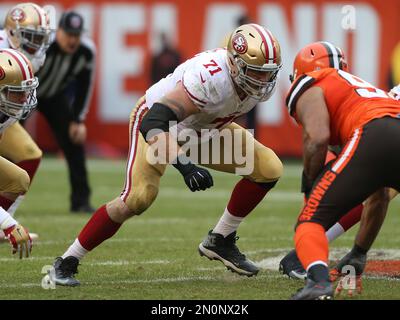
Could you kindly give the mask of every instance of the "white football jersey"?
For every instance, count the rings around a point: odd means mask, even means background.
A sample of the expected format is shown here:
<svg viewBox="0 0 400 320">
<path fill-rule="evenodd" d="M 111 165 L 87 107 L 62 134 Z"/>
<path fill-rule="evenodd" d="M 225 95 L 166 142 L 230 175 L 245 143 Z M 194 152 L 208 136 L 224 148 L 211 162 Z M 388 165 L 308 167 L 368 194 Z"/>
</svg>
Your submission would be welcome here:
<svg viewBox="0 0 400 320">
<path fill-rule="evenodd" d="M 5 30 L 0 30 L 0 49 L 9 48 L 10 46 L 9 41 L 8 43 L 8 38 L 7 34 Z"/>
<path fill-rule="evenodd" d="M 33 71 L 35 73 L 41 68 L 44 63 L 46 57 L 46 53 L 43 51 L 38 50 L 34 55 L 32 55 L 20 50 L 24 55 L 28 58 L 32 65 Z M 5 30 L 3 29 L 4 30 L 0 30 L 0 49 L 4 49 L 11 48 L 11 46 L 8 40 L 8 36 Z"/>
<path fill-rule="evenodd" d="M 9 127 L 17 121 L 16 119 L 9 117 L 5 117 L 4 120 L 1 119 L 2 117 L 0 116 L 0 141 L 1 139 L 1 134 Z M 2 122 L 3 120 L 5 122 Z"/>
<path fill-rule="evenodd" d="M 237 117 L 250 111 L 259 101 L 248 97 L 242 101 L 239 97 L 235 89 L 234 84 L 229 72 L 227 61 L 227 54 L 226 49 L 220 48 L 212 51 L 205 51 L 186 61 L 177 67 L 174 72 L 161 80 L 146 91 L 146 104 L 150 109 L 154 103 L 160 101 L 161 98 L 175 87 L 177 83 L 181 81 L 188 95 L 193 102 L 198 105 L 201 112 L 188 117 L 178 124 L 178 133 L 184 129 L 193 129 L 200 133 L 202 129 L 220 129 L 232 122 Z"/>
</svg>

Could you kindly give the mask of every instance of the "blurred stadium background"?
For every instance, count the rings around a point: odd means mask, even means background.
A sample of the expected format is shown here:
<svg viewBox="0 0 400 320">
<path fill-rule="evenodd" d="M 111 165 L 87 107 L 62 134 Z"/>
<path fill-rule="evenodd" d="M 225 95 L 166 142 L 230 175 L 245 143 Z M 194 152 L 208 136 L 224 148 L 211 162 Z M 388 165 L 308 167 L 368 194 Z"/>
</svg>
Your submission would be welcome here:
<svg viewBox="0 0 400 320">
<path fill-rule="evenodd" d="M 329 40 L 345 50 L 353 73 L 384 89 L 389 89 L 391 82 L 399 81 L 400 68 L 395 48 L 400 40 L 398 29 L 399 0 L 338 1 L 334 0 L 287 0 L 277 1 L 255 0 L 242 1 L 228 0 L 114 0 L 62 0 L 53 2 L 35 1 L 41 5 L 55 5 L 58 19 L 64 9 L 75 9 L 84 16 L 88 35 L 94 39 L 98 51 L 96 81 L 88 119 L 88 152 L 90 156 L 109 160 L 91 160 L 88 167 L 93 188 L 93 204 L 100 205 L 120 192 L 124 179 L 125 158 L 128 147 L 128 117 L 132 107 L 150 84 L 150 63 L 152 55 L 160 51 L 160 35 L 165 32 L 184 60 L 201 51 L 221 46 L 228 33 L 236 26 L 238 18 L 243 15 L 270 28 L 281 44 L 284 64 L 276 93 L 272 99 L 257 108 L 257 137 L 284 158 L 301 158 L 301 133 L 288 116 L 284 104 L 293 59 L 299 47 L 317 40 Z M 19 220 L 40 234 L 40 240 L 34 248 L 32 259 L 22 262 L 10 256 L 8 246 L 0 246 L 0 299 L 94 299 L 285 299 L 302 284 L 280 276 L 277 271 L 277 261 L 292 247 L 293 226 L 302 201 L 300 191 L 301 164 L 285 160 L 285 174 L 275 189 L 241 226 L 239 247 L 264 269 L 256 279 L 241 278 L 228 272 L 218 263 L 199 258 L 196 247 L 219 216 L 238 177 L 213 172 L 216 183 L 213 191 L 197 194 L 187 191 L 176 171 L 168 170 L 162 182 L 159 198 L 144 216 L 128 221 L 117 235 L 85 259 L 78 275 L 84 286 L 74 289 L 43 290 L 40 283 L 42 276 L 39 271 L 65 250 L 88 219 L 88 215 L 72 215 L 67 209 L 67 175 L 65 165 L 56 159 L 44 159 L 29 193 L 17 214 Z M 387 220 L 372 253 L 373 259 L 393 262 L 399 272 L 400 239 L 396 237 L 400 218 L 399 214 L 400 205 L 397 199 L 391 205 Z M 384 273 L 381 263 L 379 272 L 366 273 L 364 299 L 399 299 L 400 283 L 396 275 Z M 35 113 L 27 122 L 27 128 L 43 150 L 49 153 L 57 152 L 57 148 L 44 120 Z M 333 243 L 337 257 L 353 244 L 353 230 Z M 0 22 L 11 6 L 20 1 L 0 1 Z M 348 23 L 355 12 L 355 25 Z"/>
<path fill-rule="evenodd" d="M 257 135 L 261 142 L 271 147 L 281 156 L 301 156 L 301 142 L 299 130 L 288 116 L 284 106 L 284 100 L 289 84 L 288 77 L 291 71 L 293 58 L 300 47 L 315 40 L 328 40 L 345 49 L 353 73 L 382 88 L 388 89 L 391 70 L 392 53 L 400 39 L 398 28 L 398 15 L 400 11 L 400 2 L 396 0 L 381 1 L 377 0 L 350 1 L 322 0 L 307 1 L 289 0 L 274 1 L 256 0 L 247 1 L 223 0 L 124 0 L 61 0 L 56 1 L 35 1 L 41 5 L 55 5 L 58 20 L 64 9 L 75 9 L 84 16 L 87 34 L 94 39 L 98 49 L 96 82 L 88 120 L 88 151 L 91 155 L 103 157 L 118 157 L 126 155 L 128 144 L 127 126 L 129 113 L 137 100 L 150 84 L 150 63 L 152 55 L 160 50 L 160 35 L 164 32 L 185 60 L 200 51 L 222 46 L 229 32 L 234 29 L 240 16 L 246 15 L 252 20 L 268 27 L 279 40 L 282 48 L 284 66 L 276 93 L 271 100 L 257 107 Z M 45 122 L 36 114 L 28 123 L 28 129 L 43 150 L 55 152 L 56 146 Z M 0 0 L 0 21 L 4 20 L 7 10 L 18 1 L 8 1 Z"/>
</svg>

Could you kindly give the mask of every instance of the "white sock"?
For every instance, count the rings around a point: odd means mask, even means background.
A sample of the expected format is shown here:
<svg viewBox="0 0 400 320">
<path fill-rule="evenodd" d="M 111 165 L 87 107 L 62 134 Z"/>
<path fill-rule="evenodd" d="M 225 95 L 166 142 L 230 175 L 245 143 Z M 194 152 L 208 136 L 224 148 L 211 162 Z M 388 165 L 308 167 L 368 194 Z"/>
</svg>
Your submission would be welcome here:
<svg viewBox="0 0 400 320">
<path fill-rule="evenodd" d="M 316 265 L 319 265 L 320 264 L 326 267 L 328 267 L 328 266 L 325 262 L 321 261 L 316 261 L 312 263 L 307 266 L 306 271 L 308 272 L 310 268 Z"/>
<path fill-rule="evenodd" d="M 328 238 L 328 242 L 331 242 L 337 238 L 344 233 L 345 233 L 345 231 L 341 225 L 339 224 L 341 223 L 337 223 L 331 227 L 326 233 L 326 237 Z"/>
<path fill-rule="evenodd" d="M 230 214 L 227 208 L 226 208 L 223 215 L 222 216 L 215 227 L 214 226 L 213 233 L 216 233 L 221 234 L 225 237 L 235 231 L 236 231 L 239 225 L 242 221 L 245 218 L 241 217 L 237 217 Z"/>
<path fill-rule="evenodd" d="M 62 256 L 63 260 L 64 259 L 69 256 L 73 256 L 81 260 L 89 251 L 84 248 L 83 247 L 80 243 L 78 239 L 77 238 L 74 242 L 67 250 Z"/>
<path fill-rule="evenodd" d="M 19 206 L 22 202 L 25 197 L 25 195 L 19 195 L 14 202 L 9 208 L 7 211 L 11 216 L 14 216 L 15 212 Z"/>
<path fill-rule="evenodd" d="M 0 205 L 0 230 L 5 230 L 17 224 L 17 221 L 5 210 Z"/>
</svg>

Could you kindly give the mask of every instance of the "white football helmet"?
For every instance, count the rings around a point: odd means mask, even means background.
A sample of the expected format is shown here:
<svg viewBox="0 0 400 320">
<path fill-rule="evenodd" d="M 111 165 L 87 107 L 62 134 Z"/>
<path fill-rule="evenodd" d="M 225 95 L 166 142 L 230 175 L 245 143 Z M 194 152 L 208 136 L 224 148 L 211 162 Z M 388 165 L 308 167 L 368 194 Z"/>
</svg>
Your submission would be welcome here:
<svg viewBox="0 0 400 320">
<path fill-rule="evenodd" d="M 36 89 L 39 83 L 37 77 L 34 77 L 31 64 L 27 58 L 19 51 L 12 49 L 0 49 L 0 112 L 4 115 L 18 120 L 26 118 L 29 114 L 37 105 L 36 93 Z"/>
<path fill-rule="evenodd" d="M 54 31 L 50 27 L 50 18 L 47 12 L 41 7 L 33 3 L 20 3 L 9 10 L 6 16 L 4 27 L 7 33 L 11 47 L 24 53 L 30 60 L 34 56 L 43 55 L 50 44 L 51 38 Z"/>
<path fill-rule="evenodd" d="M 228 64 L 231 75 L 237 85 L 248 95 L 260 101 L 267 101 L 274 91 L 279 71 L 282 65 L 280 45 L 276 39 L 269 30 L 257 24 L 245 24 L 240 26 L 232 33 L 228 42 L 227 50 L 228 54 Z"/>
</svg>

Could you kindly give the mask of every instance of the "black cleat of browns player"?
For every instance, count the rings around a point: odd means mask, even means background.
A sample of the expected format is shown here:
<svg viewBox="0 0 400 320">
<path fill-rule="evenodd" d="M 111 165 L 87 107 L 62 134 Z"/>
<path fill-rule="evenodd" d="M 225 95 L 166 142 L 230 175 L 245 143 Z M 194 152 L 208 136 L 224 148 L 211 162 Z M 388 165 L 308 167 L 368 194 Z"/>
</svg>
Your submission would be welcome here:
<svg viewBox="0 0 400 320">
<path fill-rule="evenodd" d="M 303 280 L 307 278 L 307 272 L 306 272 L 297 256 L 296 251 L 293 249 L 280 261 L 279 266 L 279 272 L 288 276 L 293 279 L 298 279 Z"/>
<path fill-rule="evenodd" d="M 210 230 L 207 236 L 199 246 L 198 250 L 201 256 L 205 256 L 211 260 L 219 260 L 230 270 L 241 275 L 251 276 L 255 275 L 259 272 L 259 268 L 243 254 L 241 253 L 236 245 L 236 241 L 240 238 L 236 236 L 236 230 L 224 238 L 222 234 L 214 233 Z"/>
<path fill-rule="evenodd" d="M 322 282 L 316 282 L 311 279 L 307 279 L 305 287 L 301 289 L 295 294 L 291 298 L 291 300 L 333 300 L 334 296 L 333 288 L 332 283 L 328 281 Z"/>
<path fill-rule="evenodd" d="M 55 275 L 50 275 L 53 279 L 52 280 L 56 285 L 67 286 L 77 286 L 81 284 L 74 276 L 78 273 L 78 269 L 79 261 L 76 257 L 69 256 L 64 259 L 61 257 L 57 257 L 53 265 L 55 271 Z"/>
</svg>

